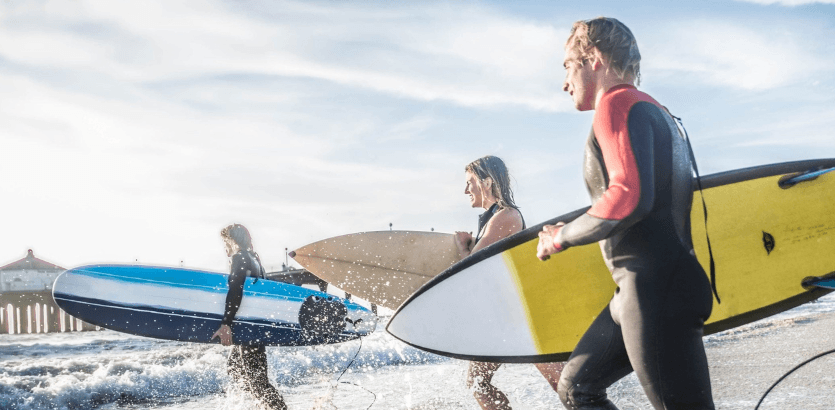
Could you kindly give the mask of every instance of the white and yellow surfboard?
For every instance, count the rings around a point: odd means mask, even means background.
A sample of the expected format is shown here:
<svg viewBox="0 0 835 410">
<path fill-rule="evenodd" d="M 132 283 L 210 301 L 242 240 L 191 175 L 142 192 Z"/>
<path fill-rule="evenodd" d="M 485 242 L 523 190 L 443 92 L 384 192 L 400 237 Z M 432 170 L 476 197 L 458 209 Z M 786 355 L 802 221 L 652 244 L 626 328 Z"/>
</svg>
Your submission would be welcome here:
<svg viewBox="0 0 835 410">
<path fill-rule="evenodd" d="M 615 285 L 603 261 L 597 244 L 571 248 L 543 263 L 536 258 L 537 235 L 543 225 L 572 220 L 583 213 L 584 209 L 545 222 L 498 242 L 459 262 L 427 283 L 404 303 L 390 320 L 387 329 L 393 336 L 417 348 L 448 356 L 471 360 L 503 362 L 540 362 L 565 360 L 591 323 L 612 297 Z M 827 172 L 835 166 L 835 158 L 762 166 L 702 177 L 703 194 L 709 211 L 708 227 L 716 266 L 716 287 L 723 303 L 715 304 L 705 329 L 707 335 L 767 317 L 815 299 L 832 290 L 815 287 L 804 288 L 804 279 L 835 275 L 835 172 Z M 698 258 L 709 273 L 709 262 L 700 192 L 696 189 L 691 217 L 693 241 Z"/>
</svg>

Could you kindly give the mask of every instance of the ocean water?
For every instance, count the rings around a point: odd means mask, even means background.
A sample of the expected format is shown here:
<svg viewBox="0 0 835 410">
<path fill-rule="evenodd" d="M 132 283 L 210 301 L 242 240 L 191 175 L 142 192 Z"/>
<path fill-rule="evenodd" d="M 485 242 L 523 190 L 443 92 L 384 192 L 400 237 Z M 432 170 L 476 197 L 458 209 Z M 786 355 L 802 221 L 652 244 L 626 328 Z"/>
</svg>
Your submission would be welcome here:
<svg viewBox="0 0 835 410">
<path fill-rule="evenodd" d="M 163 410 L 208 409 L 260 409 L 257 402 L 231 385 L 226 373 L 226 358 L 230 349 L 222 346 L 164 341 L 133 336 L 109 331 L 24 335 L 0 335 L 0 409 L 79 409 L 126 410 L 151 408 Z M 290 409 L 479 409 L 464 384 L 467 362 L 441 357 L 412 348 L 387 335 L 383 317 L 377 331 L 359 341 L 316 347 L 268 348 L 270 379 L 283 395 Z M 503 365 L 493 382 L 508 395 L 514 409 L 562 409 L 556 394 L 532 365 Z M 817 301 L 764 320 L 705 338 L 707 350 L 720 349 L 726 344 L 738 343 L 740 335 L 753 334 L 767 328 L 798 326 L 804 319 L 835 313 L 835 295 L 830 294 Z M 609 388 L 610 397 L 623 409 L 649 408 L 636 377 L 630 375 Z M 717 400 L 718 408 L 752 408 L 763 391 L 752 393 L 739 407 Z M 784 392 L 777 398 L 791 403 L 791 392 Z M 829 376 L 835 376 L 834 367 Z"/>
</svg>

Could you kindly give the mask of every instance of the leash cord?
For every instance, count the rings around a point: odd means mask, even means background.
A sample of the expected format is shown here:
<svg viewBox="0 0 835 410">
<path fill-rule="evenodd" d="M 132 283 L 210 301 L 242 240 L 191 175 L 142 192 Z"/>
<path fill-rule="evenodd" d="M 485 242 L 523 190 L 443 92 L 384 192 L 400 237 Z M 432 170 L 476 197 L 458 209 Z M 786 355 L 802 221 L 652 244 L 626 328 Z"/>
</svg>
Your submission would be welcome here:
<svg viewBox="0 0 835 410">
<path fill-rule="evenodd" d="M 718 305 L 721 303 L 716 284 L 716 267 L 708 231 L 708 209 L 705 200 L 699 172 L 694 152 L 688 134 L 681 118 L 675 116 L 668 112 L 675 121 L 680 130 L 680 134 L 683 131 L 684 140 L 686 141 L 691 161 L 692 170 L 695 171 L 697 185 L 700 193 L 701 200 L 703 205 L 705 232 L 709 256 L 710 282 L 712 292 L 716 299 Z"/>
<path fill-rule="evenodd" d="M 775 382 L 768 389 L 763 395 L 753 410 L 758 410 L 760 406 L 766 397 L 771 391 L 775 387 L 783 380 L 792 373 L 800 368 L 805 365 L 819 358 L 829 354 L 835 353 L 835 349 L 834 349 L 819 354 L 801 363 L 786 373 Z"/>
<path fill-rule="evenodd" d="M 358 384 L 351 382 L 340 382 L 341 378 L 353 364 L 358 356 L 363 346 L 363 336 L 359 337 L 360 345 L 354 356 L 336 380 L 335 384 L 344 384 L 353 385 L 359 387 L 373 395 L 373 399 L 371 404 L 366 408 L 366 410 L 370 409 L 376 401 L 377 396 L 374 392 Z"/>
</svg>

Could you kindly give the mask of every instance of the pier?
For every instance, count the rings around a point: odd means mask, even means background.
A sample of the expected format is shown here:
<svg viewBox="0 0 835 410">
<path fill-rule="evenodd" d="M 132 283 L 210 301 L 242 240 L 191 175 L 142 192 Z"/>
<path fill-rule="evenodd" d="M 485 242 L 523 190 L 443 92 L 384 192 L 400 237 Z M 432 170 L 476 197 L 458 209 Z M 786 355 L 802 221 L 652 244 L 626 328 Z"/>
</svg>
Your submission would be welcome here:
<svg viewBox="0 0 835 410">
<path fill-rule="evenodd" d="M 100 330 L 97 326 L 82 321 L 73 317 L 66 313 L 56 305 L 52 297 L 52 284 L 57 276 L 66 269 L 34 257 L 33 252 L 30 248 L 26 257 L 0 268 L 0 334 L 26 334 Z"/>
</svg>

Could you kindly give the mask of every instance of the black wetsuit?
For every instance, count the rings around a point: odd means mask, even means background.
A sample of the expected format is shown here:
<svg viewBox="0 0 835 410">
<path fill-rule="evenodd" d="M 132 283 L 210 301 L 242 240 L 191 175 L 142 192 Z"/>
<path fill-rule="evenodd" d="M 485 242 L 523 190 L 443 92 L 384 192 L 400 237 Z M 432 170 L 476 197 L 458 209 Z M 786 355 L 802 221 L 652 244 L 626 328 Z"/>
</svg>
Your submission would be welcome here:
<svg viewBox="0 0 835 410">
<path fill-rule="evenodd" d="M 584 176 L 593 204 L 588 212 L 563 227 L 553 241 L 564 248 L 599 242 L 604 258 L 618 287 L 610 303 L 593 322 L 576 347 L 563 371 L 558 391 L 567 409 L 616 409 L 606 395 L 607 387 L 634 370 L 653 406 L 658 409 L 714 409 L 708 367 L 702 339 L 704 322 L 712 310 L 712 296 L 707 276 L 695 257 L 690 236 L 690 212 L 692 197 L 692 173 L 686 143 L 667 111 L 648 95 L 628 85 L 613 87 L 604 94 L 596 108 L 592 132 L 585 147 Z"/>
<path fill-rule="evenodd" d="M 268 372 L 266 350 L 264 346 L 248 346 L 234 345 L 227 361 L 228 373 L 235 383 L 239 384 L 244 390 L 251 393 L 270 409 L 279 409 L 283 410 L 287 408 L 280 394 L 269 381 Z M 246 251 L 240 251 L 232 256 L 232 265 L 228 282 L 228 290 L 222 324 L 234 327 L 234 319 L 243 298 L 243 288 L 247 277 L 264 278 L 264 269 L 258 257 L 254 252 Z"/>
<path fill-rule="evenodd" d="M 483 230 L 490 220 L 497 212 L 501 210 L 498 205 L 498 203 L 495 203 L 485 212 L 479 215 L 478 220 L 478 228 L 477 235 L 474 241 L 473 245 L 477 244 L 483 235 Z M 519 212 L 520 217 L 522 220 L 522 231 L 526 228 L 524 218 L 518 208 L 514 208 Z"/>
</svg>

